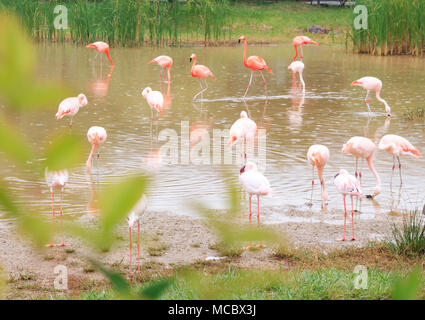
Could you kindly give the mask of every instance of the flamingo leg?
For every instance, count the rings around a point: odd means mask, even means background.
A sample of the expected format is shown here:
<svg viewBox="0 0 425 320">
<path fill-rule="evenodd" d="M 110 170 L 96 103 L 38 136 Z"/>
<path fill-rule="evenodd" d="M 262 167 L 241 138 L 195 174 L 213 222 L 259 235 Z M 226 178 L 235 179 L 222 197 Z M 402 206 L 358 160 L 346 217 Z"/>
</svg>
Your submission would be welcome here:
<svg viewBox="0 0 425 320">
<path fill-rule="evenodd" d="M 311 191 L 311 199 L 310 203 L 309 203 L 306 205 L 312 206 L 313 204 L 313 199 L 314 183 L 314 170 L 315 166 L 313 164 L 312 169 L 312 181 L 311 186 L 312 184 Z"/>
<path fill-rule="evenodd" d="M 249 224 L 251 227 L 251 219 L 252 215 L 251 208 L 251 202 L 252 196 L 250 193 L 249 198 Z M 249 246 L 243 247 L 243 250 L 247 250 L 251 248 L 252 246 L 252 242 L 249 243 L 251 244 L 247 245 Z"/>
<path fill-rule="evenodd" d="M 261 196 L 257 195 L 257 224 L 259 230 L 260 227 L 260 197 Z M 255 247 L 260 248 L 264 248 L 265 246 L 265 245 L 261 243 L 261 240 L 260 243 Z"/>
<path fill-rule="evenodd" d="M 168 82 L 169 84 L 171 80 L 170 69 L 170 68 L 167 69 Z"/>
<path fill-rule="evenodd" d="M 302 63 L 303 59 L 303 45 L 300 46 L 301 52 L 300 60 Z"/>
<path fill-rule="evenodd" d="M 65 241 L 64 243 L 64 238 L 63 221 L 63 212 L 62 208 L 63 196 L 63 189 L 61 189 L 60 207 L 60 213 L 61 225 L 61 229 L 62 243 L 58 245 L 61 246 L 66 246 Z"/>
<path fill-rule="evenodd" d="M 253 76 L 253 72 L 255 71 L 251 70 L 251 73 L 249 83 L 244 95 L 244 99 L 245 98 L 247 94 L 249 89 L 251 86 Z"/>
<path fill-rule="evenodd" d="M 345 241 L 346 224 L 346 218 L 347 214 L 346 207 L 346 197 L 344 194 L 343 198 L 344 208 L 344 229 L 342 238 L 338 239 L 340 241 Z"/>
<path fill-rule="evenodd" d="M 73 117 L 71 117 L 70 121 L 69 128 L 72 129 L 72 123 Z"/>
<path fill-rule="evenodd" d="M 296 45 L 294 45 L 295 53 L 295 57 L 294 55 L 293 61 L 296 61 L 296 59 L 298 55 L 298 50 Z"/>
<path fill-rule="evenodd" d="M 371 112 L 371 111 L 369 103 L 370 103 L 370 99 L 369 101 L 368 98 L 370 92 L 368 89 L 367 92 L 365 99 L 365 103 L 368 109 L 369 117 Z"/>
<path fill-rule="evenodd" d="M 138 220 L 138 230 L 137 247 L 138 253 L 137 257 L 138 261 L 138 273 L 140 273 L 140 223 Z"/>
<path fill-rule="evenodd" d="M 353 196 L 351 196 L 351 203 L 352 213 L 351 211 L 352 215 L 352 238 L 349 240 L 353 241 L 356 240 L 356 239 L 354 235 L 354 215 L 353 200 Z"/>
<path fill-rule="evenodd" d="M 400 159 L 398 155 L 397 157 L 399 165 L 399 169 L 400 181 L 400 187 L 403 183 L 402 180 L 401 165 Z"/>
<path fill-rule="evenodd" d="M 54 225 L 55 220 L 55 216 L 54 201 L 54 193 L 52 187 L 51 189 L 52 201 L 52 220 Z M 46 247 L 50 247 L 54 246 L 53 242 L 45 245 Z M 53 228 L 53 225 L 52 226 Z"/>
<path fill-rule="evenodd" d="M 265 90 L 266 94 L 267 99 L 268 97 L 268 93 L 266 81 L 264 76 L 261 70 L 260 73 L 263 79 L 264 83 Z"/>
<path fill-rule="evenodd" d="M 129 227 L 129 244 L 130 260 L 130 279 L 133 280 L 132 263 L 132 248 L 131 231 L 131 227 Z"/>
<path fill-rule="evenodd" d="M 201 91 L 198 92 L 193 98 L 193 100 L 197 100 L 195 99 L 197 98 L 199 94 L 201 94 L 206 90 L 208 89 L 208 86 L 205 88 L 202 87 L 202 83 L 200 78 L 199 80 L 200 86 L 201 87 Z M 206 83 L 207 85 L 207 82 Z"/>
<path fill-rule="evenodd" d="M 393 154 L 393 162 L 392 171 L 390 183 L 390 187 L 392 187 L 392 180 L 395 168 L 395 157 Z"/>
<path fill-rule="evenodd" d="M 356 156 L 356 163 L 355 176 L 357 179 L 358 175 L 358 159 Z"/>
</svg>

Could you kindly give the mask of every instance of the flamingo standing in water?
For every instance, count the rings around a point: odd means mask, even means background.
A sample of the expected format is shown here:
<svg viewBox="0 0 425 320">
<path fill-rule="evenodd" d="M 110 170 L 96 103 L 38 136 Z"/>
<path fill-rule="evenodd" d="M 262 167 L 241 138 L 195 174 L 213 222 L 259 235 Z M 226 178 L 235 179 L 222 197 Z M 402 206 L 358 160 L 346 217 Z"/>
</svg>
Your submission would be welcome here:
<svg viewBox="0 0 425 320">
<path fill-rule="evenodd" d="M 396 156 L 399 164 L 400 184 L 402 186 L 402 179 L 401 168 L 400 155 L 410 155 L 418 159 L 419 156 L 422 156 L 419 150 L 412 145 L 408 140 L 402 137 L 397 135 L 390 134 L 382 137 L 379 143 L 378 148 L 383 151 L 385 151 L 393 155 L 393 162 L 391 180 L 391 186 L 392 184 L 392 178 L 395 168 L 395 160 Z"/>
<path fill-rule="evenodd" d="M 90 170 L 91 168 L 92 163 L 92 159 L 98 147 L 103 144 L 106 140 L 107 139 L 107 135 L 106 130 L 102 127 L 96 126 L 92 126 L 88 131 L 87 135 L 88 141 L 92 144 L 92 148 L 90 154 L 86 163 L 87 169 Z M 99 157 L 99 153 L 97 153 L 97 160 Z"/>
<path fill-rule="evenodd" d="M 157 112 L 157 117 L 158 119 L 158 114 L 163 112 L 162 111 L 164 106 L 164 99 L 163 94 L 159 91 L 152 91 L 151 87 L 147 87 L 142 91 L 142 95 L 146 100 L 150 107 L 151 111 L 151 120 L 153 120 L 153 110 L 155 109 Z"/>
<path fill-rule="evenodd" d="M 138 272 L 140 272 L 140 224 L 142 216 L 146 210 L 147 206 L 147 199 L 145 195 L 142 196 L 142 197 L 136 204 L 129 215 L 127 221 L 128 219 L 129 233 L 129 239 L 130 245 L 129 243 L 130 255 L 130 273 L 131 279 L 133 275 L 132 266 L 132 249 L 131 230 L 132 228 L 135 224 L 137 222 L 138 231 L 137 240 L 137 248 Z"/>
<path fill-rule="evenodd" d="M 295 55 L 293 59 L 293 61 L 295 61 L 298 55 L 298 49 L 296 48 L 300 47 L 301 51 L 300 59 L 302 62 L 303 58 L 303 46 L 309 44 L 313 44 L 317 46 L 318 46 L 318 43 L 306 36 L 298 36 L 293 39 L 293 44 L 295 51 Z"/>
<path fill-rule="evenodd" d="M 305 93 L 305 83 L 302 75 L 303 73 L 304 67 L 304 63 L 300 61 L 293 61 L 288 67 L 289 70 L 292 70 L 293 74 L 293 79 L 295 79 L 295 76 L 298 71 L 300 79 L 300 80 L 302 84 L 302 92 Z"/>
<path fill-rule="evenodd" d="M 367 138 L 363 137 L 356 136 L 349 139 L 346 144 L 344 144 L 342 149 L 342 153 L 351 154 L 356 157 L 356 163 L 355 178 L 359 177 L 360 183 L 361 183 L 362 176 L 361 169 L 358 173 L 358 159 L 361 158 L 365 159 L 371 172 L 372 172 L 375 177 L 376 181 L 376 185 L 371 195 L 365 196 L 368 198 L 373 198 L 378 195 L 381 191 L 381 182 L 380 177 L 375 168 L 373 162 L 373 158 L 376 147 L 375 143 L 371 140 Z"/>
<path fill-rule="evenodd" d="M 262 70 L 266 69 L 272 74 L 273 74 L 271 70 L 267 65 L 264 59 L 259 56 L 251 56 L 247 58 L 249 59 L 246 58 L 247 50 L 247 40 L 245 36 L 241 36 L 238 41 L 239 44 L 242 41 L 244 41 L 244 47 L 243 62 L 246 67 L 250 69 L 251 69 L 251 73 L 250 80 L 248 86 L 244 95 L 244 99 L 246 96 L 248 91 L 251 86 L 254 71 L 259 71 L 263 79 L 265 88 L 266 96 L 268 96 L 266 81 L 262 72 Z"/>
<path fill-rule="evenodd" d="M 97 57 L 98 53 L 105 53 L 107 57 L 110 62 L 111 66 L 112 69 L 114 67 L 113 62 L 110 56 L 109 50 L 109 46 L 108 44 L 104 42 L 99 41 L 97 42 L 91 43 L 87 45 L 86 44 L 86 48 L 92 48 L 98 51 L 94 59 Z"/>
<path fill-rule="evenodd" d="M 358 197 L 362 197 L 362 194 L 359 181 L 353 176 L 349 174 L 346 170 L 342 169 L 335 176 L 334 180 L 334 184 L 338 192 L 342 194 L 343 198 L 344 206 L 344 229 L 342 238 L 338 239 L 340 241 L 345 241 L 346 223 L 347 210 L 346 209 L 346 197 L 348 194 L 351 198 L 352 218 L 352 236 L 350 240 L 352 241 L 356 240 L 354 233 L 354 215 L 353 198 L 354 196 Z"/>
<path fill-rule="evenodd" d="M 56 114 L 56 119 L 61 119 L 65 116 L 67 116 L 71 118 L 70 122 L 69 127 L 72 128 L 72 120 L 74 116 L 78 113 L 80 107 L 86 106 L 88 103 L 86 96 L 84 94 L 80 94 L 76 97 L 72 97 L 64 99 L 60 104 L 58 108 L 58 112 Z"/>
<path fill-rule="evenodd" d="M 247 139 L 250 140 L 254 138 L 257 131 L 257 126 L 255 122 L 251 119 L 250 119 L 245 111 L 241 111 L 240 117 L 231 127 L 229 133 L 229 138 L 226 146 L 235 145 L 238 141 L 242 141 L 242 156 L 246 159 L 247 158 L 246 153 L 246 143 Z"/>
<path fill-rule="evenodd" d="M 380 97 L 380 93 L 382 88 L 382 82 L 380 79 L 373 77 L 367 76 L 354 81 L 351 84 L 351 86 L 359 86 L 364 88 L 367 92 L 365 99 L 365 104 L 367 105 L 369 114 L 370 114 L 371 110 L 369 105 L 370 101 L 368 98 L 370 91 L 375 91 L 377 100 L 381 101 L 385 106 L 385 110 L 387 114 L 387 116 L 391 116 L 391 109 L 386 101 Z"/>
<path fill-rule="evenodd" d="M 173 61 L 171 57 L 165 55 L 161 55 L 149 61 L 148 64 L 150 64 L 154 62 L 161 66 L 160 79 L 161 81 L 162 79 L 162 75 L 165 68 L 167 69 L 168 81 L 169 83 L 171 79 L 170 72 L 170 70 L 173 63 Z"/>
<path fill-rule="evenodd" d="M 196 94 L 193 98 L 194 101 L 198 95 L 201 94 L 208 89 L 207 79 L 209 75 L 213 79 L 211 80 L 215 81 L 215 79 L 212 73 L 209 68 L 203 65 L 197 65 L 196 62 L 196 55 L 193 53 L 190 58 L 191 63 L 193 59 L 193 63 L 191 69 L 191 76 L 199 79 L 200 84 L 201 88 L 201 91 Z M 205 81 L 206 88 L 203 88 L 202 85 L 201 79 L 204 79 Z"/>
<path fill-rule="evenodd" d="M 313 203 L 313 199 L 314 177 L 314 169 L 316 166 L 318 173 L 318 177 L 320 181 L 321 185 L 322 198 L 323 200 L 322 208 L 327 204 L 328 200 L 328 196 L 326 190 L 325 183 L 323 177 L 323 169 L 327 163 L 329 158 L 329 150 L 326 146 L 322 145 L 313 145 L 308 149 L 307 157 L 313 169 L 312 181 L 311 202 L 311 206 Z"/>
<path fill-rule="evenodd" d="M 67 170 L 55 171 L 51 172 L 46 169 L 45 174 L 46 181 L 51 193 L 52 199 L 52 217 L 54 222 L 55 217 L 54 196 L 54 190 L 59 189 L 61 194 L 60 203 L 60 212 L 62 235 L 62 243 L 56 245 L 52 243 L 46 245 L 46 247 L 61 246 L 66 246 L 64 241 L 63 224 L 62 218 L 63 212 L 62 208 L 63 192 L 65 186 L 68 181 L 69 175 Z"/>
<path fill-rule="evenodd" d="M 253 195 L 257 195 L 257 218 L 258 228 L 260 225 L 260 204 L 259 206 L 260 196 L 270 195 L 272 191 L 270 184 L 268 180 L 264 175 L 259 172 L 255 163 L 251 162 L 247 162 L 240 170 L 240 174 L 239 178 L 240 182 L 245 190 L 249 195 L 249 223 L 251 223 L 251 215 L 252 217 L 251 208 L 251 199 Z M 251 245 L 244 247 L 245 250 L 251 248 L 253 244 L 249 244 Z M 265 247 L 263 244 L 259 243 L 256 247 Z"/>
</svg>

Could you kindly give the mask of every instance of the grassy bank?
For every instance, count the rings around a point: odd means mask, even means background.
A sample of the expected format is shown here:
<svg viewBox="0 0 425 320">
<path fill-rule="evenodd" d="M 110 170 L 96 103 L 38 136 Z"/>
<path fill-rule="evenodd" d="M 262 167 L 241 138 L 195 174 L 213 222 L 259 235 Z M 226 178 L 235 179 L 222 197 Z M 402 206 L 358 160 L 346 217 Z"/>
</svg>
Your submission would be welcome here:
<svg viewBox="0 0 425 320">
<path fill-rule="evenodd" d="M 368 10 L 368 28 L 364 30 L 357 30 L 353 28 L 352 35 L 353 42 L 356 50 L 361 53 L 367 53 L 377 55 L 397 55 L 402 54 L 423 55 L 425 48 L 425 1 L 421 0 L 357 0 L 356 5 L 365 5 Z"/>
<path fill-rule="evenodd" d="M 239 35 L 245 34 L 251 43 L 277 43 L 290 40 L 297 34 L 309 34 L 307 28 L 318 25 L 326 29 L 326 33 L 310 35 L 322 42 L 343 42 L 350 23 L 351 9 L 323 8 L 293 1 L 270 3 L 243 2 L 223 0 L 191 0 L 187 2 L 172 1 L 108 0 L 94 2 L 83 0 L 69 1 L 65 4 L 68 10 L 68 30 L 58 30 L 53 27 L 56 15 L 53 11 L 56 5 L 63 4 L 60 0 L 42 2 L 29 0 L 0 0 L 0 10 L 16 12 L 27 29 L 36 40 L 69 41 L 77 43 L 85 43 L 97 40 L 102 40 L 116 46 L 161 45 L 204 44 L 209 45 L 232 44 Z"/>
</svg>

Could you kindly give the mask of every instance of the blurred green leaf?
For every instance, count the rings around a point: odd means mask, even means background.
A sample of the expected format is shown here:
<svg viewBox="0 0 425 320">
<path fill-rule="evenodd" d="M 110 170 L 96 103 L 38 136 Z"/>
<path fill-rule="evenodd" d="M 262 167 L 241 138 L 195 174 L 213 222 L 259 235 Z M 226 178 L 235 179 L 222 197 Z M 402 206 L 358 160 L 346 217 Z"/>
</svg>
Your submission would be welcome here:
<svg viewBox="0 0 425 320">
<path fill-rule="evenodd" d="M 418 299 L 418 294 L 421 283 L 422 275 L 422 270 L 417 266 L 411 273 L 404 278 L 399 280 L 394 283 L 393 290 L 392 298 L 395 300 L 414 300 Z"/>
<path fill-rule="evenodd" d="M 124 297 L 130 298 L 131 296 L 131 292 L 130 287 L 126 280 L 119 274 L 115 272 L 110 271 L 101 265 L 101 264 L 94 260 L 90 260 L 91 263 L 101 272 L 108 278 L 112 285 L 115 292 L 121 296 Z"/>
<path fill-rule="evenodd" d="M 163 279 L 155 282 L 151 285 L 147 287 L 140 290 L 139 295 L 146 298 L 154 300 L 160 298 L 173 282 L 171 279 Z"/>
<path fill-rule="evenodd" d="M 85 146 L 83 143 L 81 138 L 74 135 L 69 134 L 64 134 L 58 136 L 48 148 L 46 155 L 47 160 L 46 165 L 49 169 L 54 171 L 57 170 L 68 169 L 78 165 L 84 160 L 85 156 Z"/>
<path fill-rule="evenodd" d="M 99 203 L 102 213 L 102 225 L 103 237 L 102 242 L 107 247 L 110 245 L 112 232 L 115 227 L 124 220 L 145 192 L 147 183 L 147 179 L 142 176 L 133 176 L 113 185 L 110 186 L 101 193 L 99 199 Z"/>
<path fill-rule="evenodd" d="M 20 130 L 7 123 L 6 119 L 0 115 L 0 150 L 2 151 L 9 157 L 18 163 L 25 166 L 28 161 L 32 158 L 32 154 L 31 149 L 24 137 L 20 135 Z"/>
</svg>

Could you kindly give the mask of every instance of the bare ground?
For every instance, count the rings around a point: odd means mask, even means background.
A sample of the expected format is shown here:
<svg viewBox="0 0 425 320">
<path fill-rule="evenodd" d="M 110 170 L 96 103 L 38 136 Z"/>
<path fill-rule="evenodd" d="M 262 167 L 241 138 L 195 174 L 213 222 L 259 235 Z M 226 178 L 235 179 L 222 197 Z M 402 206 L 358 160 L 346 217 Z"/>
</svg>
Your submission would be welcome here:
<svg viewBox="0 0 425 320">
<path fill-rule="evenodd" d="M 35 248 L 30 241 L 22 238 L 17 231 L 13 221 L 0 221 L 0 260 L 4 276 L 8 281 L 9 289 L 5 299 L 57 298 L 64 294 L 78 298 L 81 292 L 108 287 L 107 281 L 84 257 L 89 256 L 96 259 L 111 269 L 124 273 L 128 278 L 129 254 L 128 229 L 125 224 L 119 227 L 114 246 L 109 252 L 100 252 L 90 249 L 80 240 L 68 237 L 66 242 L 70 243 L 68 247 Z M 148 277 L 166 273 L 176 267 L 205 261 L 207 257 L 218 257 L 222 255 L 217 249 L 217 239 L 212 230 L 207 227 L 204 219 L 182 215 L 178 216 L 165 213 L 147 212 L 143 218 L 144 222 L 141 227 L 141 260 L 143 271 Z M 335 241 L 341 236 L 343 225 L 343 216 L 340 211 L 315 213 L 293 209 L 270 209 L 264 210 L 261 220 L 264 225 L 276 231 L 284 233 L 295 247 L 304 248 L 325 252 L 336 248 L 365 246 L 368 242 L 383 239 L 390 233 L 392 222 L 398 219 L 387 216 L 375 216 L 364 219 L 361 214 L 355 214 L 355 224 L 357 241 Z M 284 259 L 276 259 L 272 245 L 263 249 L 243 251 L 233 257 L 227 259 L 232 265 L 245 268 L 268 269 L 291 269 L 291 262 Z M 67 267 L 69 277 L 68 292 L 55 292 L 53 284 L 56 275 L 53 269 L 59 264 Z M 99 217 L 92 215 L 86 215 L 79 218 L 81 223 L 89 227 L 96 227 Z M 133 266 L 137 269 L 137 249 L 134 241 L 133 252 Z M 351 219 L 347 219 L 347 239 L 351 239 Z M 242 224 L 248 221 L 247 217 L 241 217 L 236 220 Z M 221 217 L 226 218 L 226 212 L 217 212 Z M 137 232 L 135 228 L 132 235 L 135 242 Z"/>
</svg>

